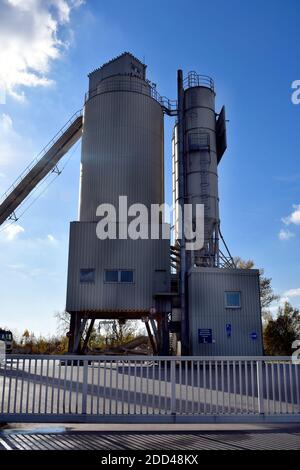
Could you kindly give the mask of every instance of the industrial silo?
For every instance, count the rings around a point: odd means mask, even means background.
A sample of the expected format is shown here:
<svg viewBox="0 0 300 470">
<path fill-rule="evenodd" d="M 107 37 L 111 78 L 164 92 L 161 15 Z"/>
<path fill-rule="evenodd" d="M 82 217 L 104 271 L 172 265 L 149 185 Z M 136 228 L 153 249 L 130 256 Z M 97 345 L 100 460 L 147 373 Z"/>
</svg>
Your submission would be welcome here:
<svg viewBox="0 0 300 470">
<path fill-rule="evenodd" d="M 146 72 L 146 66 L 129 54 L 124 54 L 116 60 L 112 61 L 89 75 L 90 81 L 90 87 L 86 100 L 84 111 L 84 125 L 82 142 L 80 216 L 79 221 L 93 221 L 96 217 L 96 209 L 100 203 L 110 203 L 117 207 L 119 195 L 124 195 L 128 196 L 128 204 L 141 203 L 150 208 L 151 204 L 162 204 L 164 200 L 163 151 L 164 147 L 163 139 L 164 135 L 163 114 L 162 107 L 158 101 L 152 97 L 152 89 L 145 76 Z"/>
<path fill-rule="evenodd" d="M 184 130 L 184 161 L 185 165 L 184 198 L 185 203 L 193 205 L 193 209 L 199 204 L 204 204 L 204 244 L 203 249 L 191 252 L 190 266 L 218 266 L 219 211 L 218 182 L 218 173 L 217 169 L 218 163 L 216 130 L 215 96 L 213 80 L 206 76 L 198 75 L 194 72 L 190 72 L 188 76 L 184 81 L 183 108 Z M 178 154 L 179 150 L 178 123 L 173 130 L 173 202 L 178 204 L 180 199 L 179 190 L 179 163 Z M 178 214 L 176 211 L 175 240 L 179 237 Z M 196 214 L 193 210 L 193 226 L 196 224 Z"/>
<path fill-rule="evenodd" d="M 225 110 L 224 106 L 218 115 L 215 110 L 215 93 L 213 80 L 209 77 L 190 72 L 184 81 L 180 70 L 178 76 L 178 117 L 173 134 L 173 200 L 178 203 L 183 212 L 187 210 L 184 204 L 191 204 L 193 209 L 193 225 L 202 222 L 196 219 L 196 205 L 201 205 L 204 209 L 204 243 L 201 249 L 188 250 L 188 240 L 181 236 L 183 222 L 179 220 L 177 210 L 176 215 L 175 232 L 176 248 L 180 254 L 177 272 L 179 283 L 179 295 L 173 301 L 172 321 L 178 325 L 174 327 L 175 340 L 180 343 L 183 354 L 215 356 L 226 354 L 231 355 L 262 355 L 262 334 L 259 279 L 259 270 L 236 269 L 220 230 L 218 182 L 218 166 L 227 147 Z M 223 252 L 220 248 L 220 240 L 224 245 Z"/>
<path fill-rule="evenodd" d="M 167 338 L 167 315 L 170 310 L 168 294 L 170 290 L 170 239 L 151 239 L 150 220 L 143 221 L 141 235 L 133 240 L 128 234 L 127 225 L 132 219 L 129 213 L 119 213 L 119 198 L 127 196 L 127 207 L 137 204 L 144 205 L 150 217 L 152 204 L 162 204 L 164 200 L 164 120 L 162 102 L 155 88 L 146 78 L 146 66 L 129 53 L 125 53 L 89 74 L 89 88 L 85 101 L 83 127 L 80 186 L 79 221 L 71 223 L 70 236 L 67 297 L 67 310 L 71 315 L 70 340 L 70 352 L 79 351 L 80 337 L 83 325 L 87 320 L 104 319 L 124 320 L 129 319 L 150 319 L 158 350 L 167 352 L 167 340 L 163 341 L 162 337 Z M 115 207 L 117 239 L 99 239 L 97 228 L 99 221 L 98 207 L 103 204 Z M 158 224 L 160 234 L 162 230 L 161 219 Z"/>
</svg>

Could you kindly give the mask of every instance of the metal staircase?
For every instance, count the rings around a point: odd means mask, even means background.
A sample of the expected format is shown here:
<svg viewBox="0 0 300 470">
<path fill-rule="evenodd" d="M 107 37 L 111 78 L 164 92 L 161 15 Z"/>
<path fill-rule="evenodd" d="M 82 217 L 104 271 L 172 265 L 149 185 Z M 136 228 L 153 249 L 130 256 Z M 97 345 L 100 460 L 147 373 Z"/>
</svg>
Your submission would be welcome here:
<svg viewBox="0 0 300 470">
<path fill-rule="evenodd" d="M 0 226 L 8 219 L 17 219 L 15 215 L 15 211 L 29 195 L 33 190 L 51 171 L 55 170 L 56 166 L 59 161 L 80 138 L 82 134 L 83 120 L 82 109 L 72 116 L 62 129 L 61 129 L 40 153 L 21 174 L 18 178 L 3 195 L 0 200 Z"/>
</svg>

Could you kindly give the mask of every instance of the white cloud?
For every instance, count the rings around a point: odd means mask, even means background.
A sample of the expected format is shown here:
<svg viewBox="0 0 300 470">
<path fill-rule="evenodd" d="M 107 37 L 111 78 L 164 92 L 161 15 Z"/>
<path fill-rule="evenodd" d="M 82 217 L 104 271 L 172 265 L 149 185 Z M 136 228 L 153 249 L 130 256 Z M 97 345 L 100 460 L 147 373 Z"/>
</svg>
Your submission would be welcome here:
<svg viewBox="0 0 300 470">
<path fill-rule="evenodd" d="M 12 224 L 4 227 L 3 232 L 4 235 L 6 240 L 11 241 L 12 241 L 17 238 L 19 234 L 24 232 L 25 231 L 23 227 L 17 224 Z"/>
<path fill-rule="evenodd" d="M 283 241 L 289 240 L 295 236 L 295 234 L 289 230 L 281 229 L 278 235 L 278 238 Z"/>
<path fill-rule="evenodd" d="M 17 167 L 19 162 L 23 164 L 24 161 L 30 161 L 34 155 L 33 144 L 31 140 L 27 137 L 23 137 L 15 130 L 12 118 L 7 114 L 0 114 L 0 159 L 1 171 L 5 166 L 7 171 L 9 167 Z M 1 177 L 4 181 L 4 176 L 13 176 L 8 174 L 1 173 Z M 7 189 L 6 187 L 1 189 L 1 194 L 3 189 Z"/>
<path fill-rule="evenodd" d="M 291 289 L 287 291 L 282 295 L 285 296 L 289 298 L 298 297 L 300 297 L 300 288 L 294 288 L 296 289 Z"/>
<path fill-rule="evenodd" d="M 21 264 L 14 264 L 12 265 L 7 265 L 8 268 L 15 273 L 22 276 L 24 278 L 33 278 L 48 277 L 57 278 L 57 273 L 46 268 L 42 267 L 30 267 L 29 265 Z"/>
<path fill-rule="evenodd" d="M 10 116 L 4 113 L 3 113 L 1 117 L 0 118 L 0 128 L 1 132 L 5 133 L 9 133 L 12 130 L 13 124 L 12 120 Z"/>
<path fill-rule="evenodd" d="M 52 84 L 49 74 L 52 61 L 60 58 L 64 49 L 68 46 L 68 42 L 59 37 L 60 30 L 70 22 L 71 10 L 78 7 L 84 2 L 80 0 L 0 0 L 0 82 L 8 94 L 19 100 L 24 100 L 24 91 L 20 90 L 20 87 L 48 86 Z"/>
<path fill-rule="evenodd" d="M 58 243 L 58 241 L 53 235 L 49 234 L 47 236 L 47 240 L 49 243 L 54 245 Z"/>
<path fill-rule="evenodd" d="M 293 205 L 293 209 L 294 209 L 292 213 L 286 217 L 282 219 L 285 225 L 289 225 L 293 224 L 296 225 L 300 225 L 300 204 Z"/>
</svg>

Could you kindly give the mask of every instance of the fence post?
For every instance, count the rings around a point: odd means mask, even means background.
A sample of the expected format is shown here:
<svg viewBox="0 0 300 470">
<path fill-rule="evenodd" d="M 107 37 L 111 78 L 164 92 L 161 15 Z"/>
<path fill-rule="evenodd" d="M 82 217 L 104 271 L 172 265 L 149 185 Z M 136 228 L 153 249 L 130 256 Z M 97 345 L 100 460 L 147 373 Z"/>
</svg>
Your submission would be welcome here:
<svg viewBox="0 0 300 470">
<path fill-rule="evenodd" d="M 258 410 L 259 414 L 264 414 L 264 399 L 263 380 L 263 362 L 264 361 L 260 360 L 256 362 L 257 374 L 257 381 L 258 401 Z"/>
<path fill-rule="evenodd" d="M 171 392 L 171 414 L 175 415 L 176 413 L 176 364 L 175 360 L 171 360 L 170 367 L 171 367 L 170 372 Z"/>
<path fill-rule="evenodd" d="M 82 394 L 82 414 L 86 414 L 87 412 L 87 401 L 88 381 L 88 360 L 84 359 L 83 360 L 83 375 Z M 81 360 L 80 358 L 79 362 Z"/>
</svg>

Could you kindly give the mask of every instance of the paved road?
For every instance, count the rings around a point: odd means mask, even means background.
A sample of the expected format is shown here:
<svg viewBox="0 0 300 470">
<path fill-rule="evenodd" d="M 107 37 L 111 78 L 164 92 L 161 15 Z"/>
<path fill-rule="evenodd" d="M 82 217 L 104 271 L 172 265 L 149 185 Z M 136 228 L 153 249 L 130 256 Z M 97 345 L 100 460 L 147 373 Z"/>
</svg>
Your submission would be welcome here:
<svg viewBox="0 0 300 470">
<path fill-rule="evenodd" d="M 34 429 L 21 429 L 7 430 L 0 432 L 0 450 L 120 450 L 233 450 L 300 450 L 300 425 L 284 425 L 272 427 L 240 427 L 233 425 L 226 428 L 219 426 L 206 430 L 201 426 L 197 429 L 186 426 L 187 431 L 180 431 L 170 425 L 167 430 L 158 431 L 157 429 L 152 431 L 138 430 L 120 431 L 112 430 L 108 427 L 107 431 L 93 429 L 92 431 L 84 430 L 69 430 L 64 428 Z"/>
</svg>

